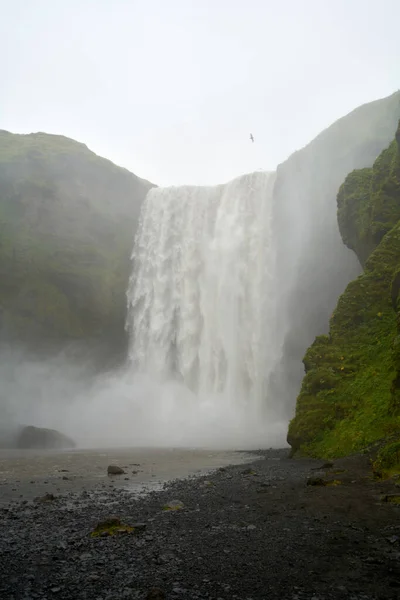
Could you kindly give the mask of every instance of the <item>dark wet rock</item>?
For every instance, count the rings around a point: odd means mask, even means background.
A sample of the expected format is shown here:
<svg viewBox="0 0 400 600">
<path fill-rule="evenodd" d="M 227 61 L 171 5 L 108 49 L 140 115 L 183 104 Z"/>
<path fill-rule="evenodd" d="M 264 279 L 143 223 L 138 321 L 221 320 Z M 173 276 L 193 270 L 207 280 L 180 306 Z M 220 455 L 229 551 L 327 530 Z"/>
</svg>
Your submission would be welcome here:
<svg viewBox="0 0 400 600">
<path fill-rule="evenodd" d="M 92 558 L 92 554 L 87 552 L 82 554 L 81 553 L 80 557 L 79 557 L 81 561 L 85 561 L 93 559 Z"/>
<path fill-rule="evenodd" d="M 388 539 L 389 543 L 394 544 L 398 542 L 399 542 L 399 536 L 395 535 L 394 535 L 389 538 Z"/>
<path fill-rule="evenodd" d="M 165 592 L 160 588 L 156 587 L 151 587 L 146 596 L 146 600 L 165 600 L 166 598 Z"/>
<path fill-rule="evenodd" d="M 27 426 L 22 429 L 16 439 L 16 447 L 19 449 L 64 449 L 77 447 L 74 441 L 65 435 L 56 430 L 36 427 L 32 426 Z"/>
<path fill-rule="evenodd" d="M 50 493 L 47 493 L 42 496 L 39 496 L 34 498 L 34 502 L 39 503 L 48 503 L 53 502 L 56 500 L 56 496 L 54 494 Z"/>
<path fill-rule="evenodd" d="M 114 465 L 109 465 L 107 469 L 108 476 L 109 475 L 118 475 L 125 474 L 125 472 L 121 467 Z"/>
<path fill-rule="evenodd" d="M 183 502 L 179 500 L 172 500 L 163 505 L 163 507 L 162 507 L 164 511 L 174 511 L 181 510 L 185 507 L 184 506 Z"/>
<path fill-rule="evenodd" d="M 121 521 L 119 517 L 115 516 L 110 516 L 105 519 L 98 522 L 96 526 L 96 529 L 119 526 L 121 525 Z"/>
<path fill-rule="evenodd" d="M 145 530 L 147 526 L 146 523 L 133 523 L 132 526 L 134 528 L 135 532 L 141 532 Z"/>
<path fill-rule="evenodd" d="M 105 537 L 117 535 L 122 534 L 126 534 L 134 532 L 134 528 L 132 526 L 124 524 L 118 517 L 112 516 L 98 523 L 92 533 L 92 537 Z"/>
<path fill-rule="evenodd" d="M 324 463 L 321 466 L 313 468 L 312 470 L 325 470 L 330 469 L 334 467 L 334 463 L 332 461 L 328 461 Z"/>
<path fill-rule="evenodd" d="M 245 469 L 242 472 L 243 475 L 247 475 L 256 476 L 257 474 L 257 472 L 253 469 L 255 468 L 250 467 Z"/>
<path fill-rule="evenodd" d="M 326 482 L 323 478 L 319 477 L 308 477 L 307 480 L 307 486 L 326 486 Z"/>
</svg>

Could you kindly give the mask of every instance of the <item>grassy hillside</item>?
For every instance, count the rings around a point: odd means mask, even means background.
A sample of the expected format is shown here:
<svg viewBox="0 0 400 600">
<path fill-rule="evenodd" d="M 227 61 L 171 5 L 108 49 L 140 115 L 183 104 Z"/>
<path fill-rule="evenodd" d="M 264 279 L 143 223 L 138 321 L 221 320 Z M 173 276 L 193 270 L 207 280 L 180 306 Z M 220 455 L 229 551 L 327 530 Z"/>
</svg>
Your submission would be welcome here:
<svg viewBox="0 0 400 600">
<path fill-rule="evenodd" d="M 400 125 L 395 140 L 379 157 L 372 167 L 350 173 L 341 187 L 338 196 L 338 221 L 344 242 L 355 251 L 364 267 L 364 273 L 348 285 L 331 317 L 329 336 L 319 336 L 307 351 L 303 361 L 306 372 L 297 402 L 296 415 L 290 424 L 288 439 L 294 450 L 313 455 L 327 457 L 342 456 L 378 441 L 384 442 L 376 465 L 382 469 L 389 469 L 400 460 L 400 388 L 400 317 L 398 299 L 400 287 Z"/>
<path fill-rule="evenodd" d="M 130 256 L 136 224 L 141 204 L 151 184 L 91 152 L 86 146 L 65 137 L 41 133 L 26 135 L 17 135 L 0 130 L 0 279 L 0 340 L 17 340 L 32 344 L 73 340 L 94 340 L 112 344 L 122 339 L 125 313 L 125 293 L 130 267 Z"/>
</svg>

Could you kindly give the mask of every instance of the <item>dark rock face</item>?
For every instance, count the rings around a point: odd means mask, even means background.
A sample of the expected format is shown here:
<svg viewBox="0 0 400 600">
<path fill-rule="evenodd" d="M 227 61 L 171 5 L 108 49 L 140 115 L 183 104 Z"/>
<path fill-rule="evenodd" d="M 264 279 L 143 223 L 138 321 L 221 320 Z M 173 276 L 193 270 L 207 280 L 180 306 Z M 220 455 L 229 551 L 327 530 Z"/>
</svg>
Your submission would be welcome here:
<svg viewBox="0 0 400 600">
<path fill-rule="evenodd" d="M 22 429 L 17 438 L 16 443 L 16 447 L 19 449 L 60 449 L 73 448 L 76 446 L 75 442 L 63 434 L 53 429 L 39 428 L 32 426 L 27 426 Z"/>
</svg>

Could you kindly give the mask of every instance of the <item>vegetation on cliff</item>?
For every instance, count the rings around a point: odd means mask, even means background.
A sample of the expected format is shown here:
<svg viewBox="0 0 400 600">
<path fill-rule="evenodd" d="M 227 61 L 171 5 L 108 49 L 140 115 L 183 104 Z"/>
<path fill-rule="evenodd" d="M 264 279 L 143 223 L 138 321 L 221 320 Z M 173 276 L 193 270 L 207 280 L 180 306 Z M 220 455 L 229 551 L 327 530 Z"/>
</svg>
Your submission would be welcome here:
<svg viewBox="0 0 400 600">
<path fill-rule="evenodd" d="M 18 340 L 33 344 L 38 341 L 99 340 L 112 344 L 122 339 L 126 303 L 125 294 L 129 273 L 133 234 L 142 201 L 151 184 L 91 152 L 86 146 L 62 136 L 43 134 L 17 135 L 0 130 L 0 339 Z"/>
<path fill-rule="evenodd" d="M 338 222 L 344 242 L 355 251 L 364 268 L 364 273 L 349 284 L 339 300 L 331 319 L 329 335 L 318 336 L 303 359 L 306 372 L 297 402 L 296 414 L 289 427 L 288 440 L 294 450 L 313 455 L 327 457 L 342 456 L 366 447 L 380 440 L 385 441 L 377 458 L 377 468 L 388 471 L 398 461 L 400 449 L 400 320 L 399 312 L 400 267 L 400 125 L 395 140 L 376 160 L 373 167 L 351 172 L 338 192 Z"/>
<path fill-rule="evenodd" d="M 278 167 L 274 193 L 274 225 L 277 232 L 278 294 L 281 300 L 280 304 L 278 329 L 284 337 L 283 341 L 282 356 L 273 374 L 274 395 L 285 408 L 286 412 L 292 408 L 293 399 L 298 392 L 304 373 L 301 362 L 307 347 L 312 343 L 316 335 L 328 332 L 328 322 L 338 298 L 348 283 L 361 273 L 361 266 L 356 256 L 343 243 L 337 225 L 336 196 L 340 186 L 348 174 L 354 170 L 372 166 L 379 155 L 391 143 L 400 115 L 400 90 L 390 96 L 361 106 L 334 123 L 303 148 L 290 156 L 287 161 Z"/>
</svg>

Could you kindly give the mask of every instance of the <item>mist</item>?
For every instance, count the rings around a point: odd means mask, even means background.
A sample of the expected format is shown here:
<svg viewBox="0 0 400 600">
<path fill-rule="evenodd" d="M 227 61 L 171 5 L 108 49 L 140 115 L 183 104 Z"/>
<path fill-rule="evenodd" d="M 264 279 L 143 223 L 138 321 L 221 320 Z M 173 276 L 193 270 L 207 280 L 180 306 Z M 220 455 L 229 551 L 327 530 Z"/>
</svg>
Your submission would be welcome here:
<svg viewBox="0 0 400 600">
<path fill-rule="evenodd" d="M 94 373 L 90 365 L 78 364 L 61 353 L 52 359 L 36 360 L 21 350 L 2 348 L 0 352 L 0 378 L 2 382 L 0 394 L 0 408 L 1 420 L 0 441 L 9 443 L 21 426 L 30 425 L 55 429 L 72 438 L 79 448 L 156 447 L 206 447 L 218 449 L 233 448 L 252 449 L 264 446 L 266 438 L 270 446 L 282 446 L 286 433 L 286 422 L 261 423 L 246 410 L 232 410 L 227 397 L 198 397 L 178 381 L 162 379 L 156 380 L 145 375 L 134 373 L 128 365 L 106 373 Z"/>
</svg>

